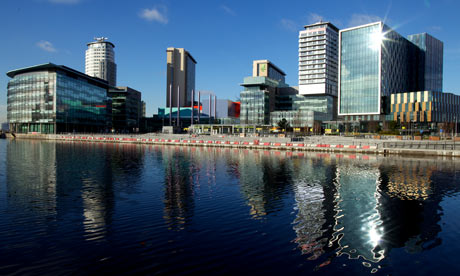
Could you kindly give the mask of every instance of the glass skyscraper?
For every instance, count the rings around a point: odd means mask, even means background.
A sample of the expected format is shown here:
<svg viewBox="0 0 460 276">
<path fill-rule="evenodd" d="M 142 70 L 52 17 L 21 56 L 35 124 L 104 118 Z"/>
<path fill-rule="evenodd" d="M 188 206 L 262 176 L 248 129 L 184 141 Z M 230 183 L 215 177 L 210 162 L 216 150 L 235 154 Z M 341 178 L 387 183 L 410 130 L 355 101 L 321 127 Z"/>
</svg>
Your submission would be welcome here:
<svg viewBox="0 0 460 276">
<path fill-rule="evenodd" d="M 370 116 L 385 113 L 385 108 L 382 98 L 401 91 L 410 91 L 416 89 L 416 84 L 411 81 L 417 73 L 416 62 L 412 61 L 413 54 L 417 51 L 416 46 L 381 22 L 377 22 L 365 25 L 342 30 L 339 34 L 340 43 L 339 58 L 340 62 L 339 71 L 339 115 L 368 115 L 360 119 L 373 120 L 379 120 L 379 116 Z"/>
<path fill-rule="evenodd" d="M 13 79 L 8 82 L 7 103 L 7 116 L 11 131 L 22 133 L 36 132 L 41 133 L 78 132 L 99 132 L 107 129 L 110 119 L 107 115 L 107 94 L 108 84 L 103 80 L 89 76 L 67 67 L 49 63 L 10 71 L 6 74 Z"/>
<path fill-rule="evenodd" d="M 418 59 L 418 69 L 420 73 L 421 85 L 423 85 L 416 90 L 434 91 L 441 92 L 442 90 L 443 78 L 443 42 L 426 33 L 408 35 L 408 40 L 414 44 L 420 49 Z"/>
<path fill-rule="evenodd" d="M 443 46 L 442 42 L 427 34 L 409 35 L 408 40 L 381 22 L 372 23 L 339 31 L 339 91 L 338 116 L 344 116 L 345 121 L 378 121 L 383 119 L 381 115 L 390 113 L 389 95 L 406 91 L 442 91 L 442 66 Z"/>
</svg>

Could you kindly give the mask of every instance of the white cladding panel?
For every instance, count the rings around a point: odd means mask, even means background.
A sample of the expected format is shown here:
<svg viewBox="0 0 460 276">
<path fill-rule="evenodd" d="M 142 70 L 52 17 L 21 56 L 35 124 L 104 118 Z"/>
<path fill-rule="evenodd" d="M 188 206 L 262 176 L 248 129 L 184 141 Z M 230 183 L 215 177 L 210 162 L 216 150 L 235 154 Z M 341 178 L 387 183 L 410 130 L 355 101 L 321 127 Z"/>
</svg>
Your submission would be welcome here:
<svg viewBox="0 0 460 276">
<path fill-rule="evenodd" d="M 326 87 L 325 83 L 317 83 L 319 84 L 300 85 L 299 86 L 299 94 L 304 95 L 311 95 L 326 94 Z"/>
</svg>

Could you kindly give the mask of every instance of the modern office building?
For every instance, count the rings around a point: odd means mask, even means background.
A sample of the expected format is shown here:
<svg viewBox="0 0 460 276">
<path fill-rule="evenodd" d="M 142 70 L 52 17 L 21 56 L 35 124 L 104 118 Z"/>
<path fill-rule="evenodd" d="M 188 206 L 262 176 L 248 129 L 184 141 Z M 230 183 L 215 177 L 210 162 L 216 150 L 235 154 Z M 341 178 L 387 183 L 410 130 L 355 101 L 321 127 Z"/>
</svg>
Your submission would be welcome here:
<svg viewBox="0 0 460 276">
<path fill-rule="evenodd" d="M 277 126 L 282 119 L 286 119 L 291 127 L 305 128 L 309 128 L 320 125 L 322 121 L 326 121 L 335 119 L 336 101 L 336 97 L 325 93 L 316 95 L 299 95 L 299 87 L 290 87 L 285 82 L 285 73 L 268 60 L 253 61 L 253 76 L 244 78 L 244 83 L 240 84 L 245 88 L 240 94 L 241 105 L 240 118 L 240 123 L 244 125 L 273 126 Z"/>
<path fill-rule="evenodd" d="M 271 120 L 270 124 L 275 127 L 279 125 L 277 124 L 284 119 L 289 123 L 289 127 L 298 128 L 304 128 L 303 131 L 308 132 L 306 128 L 310 128 L 317 127 L 321 128 L 321 122 L 330 120 L 326 113 L 319 112 L 309 109 L 304 110 L 279 111 L 271 112 L 270 118 Z"/>
<path fill-rule="evenodd" d="M 406 91 L 425 91 L 431 88 L 435 90 L 442 89 L 442 63 L 443 43 L 427 34 L 409 35 L 409 40 L 403 37 L 382 22 L 376 22 L 339 31 L 339 86 L 338 115 L 346 122 L 359 123 L 362 131 L 366 129 L 364 125 L 368 122 L 376 122 L 380 124 L 389 118 L 384 114 L 390 114 L 390 95 Z"/>
<path fill-rule="evenodd" d="M 420 91 L 416 92 L 405 92 L 392 94 L 390 98 L 391 108 L 390 120 L 406 123 L 411 122 L 424 123 L 452 123 L 460 121 L 460 96 L 450 93 L 430 91 Z"/>
<path fill-rule="evenodd" d="M 167 72 L 166 95 L 166 107 L 188 107 L 192 106 L 192 93 L 195 89 L 195 71 L 196 61 L 189 52 L 182 48 L 175 48 L 171 47 L 167 49 Z"/>
<path fill-rule="evenodd" d="M 270 114 L 271 125 L 276 126 L 279 121 L 285 118 L 291 127 L 301 128 L 304 127 L 311 128 L 315 126 L 315 124 L 320 126 L 322 121 L 331 121 L 336 119 L 334 111 L 337 109 L 336 102 L 337 104 L 336 97 L 328 95 L 308 96 L 294 94 L 284 98 L 284 103 L 288 103 L 288 97 L 291 102 L 291 107 L 287 109 L 283 109 L 279 108 Z"/>
<path fill-rule="evenodd" d="M 107 115 L 107 107 L 108 103 L 107 92 L 109 86 L 107 82 L 98 78 L 94 78 L 65 66 L 48 63 L 14 70 L 7 73 L 8 77 L 13 78 L 8 82 L 7 103 L 7 118 L 10 126 L 10 130 L 19 133 L 37 132 L 42 133 L 77 132 L 94 132 L 107 131 L 109 126 Z"/>
<path fill-rule="evenodd" d="M 138 132 L 140 119 L 142 116 L 143 108 L 141 98 L 141 92 L 140 92 L 129 87 L 118 87 L 114 88 L 110 88 L 108 91 L 108 95 L 112 102 L 112 127 L 114 131 L 121 132 Z"/>
<path fill-rule="evenodd" d="M 268 60 L 256 60 L 254 61 L 253 62 L 253 77 L 265 77 L 269 78 L 278 82 L 285 83 L 285 76 L 286 74 L 279 68 Z"/>
<path fill-rule="evenodd" d="M 305 26 L 305 30 L 299 31 L 299 94 L 304 95 L 330 95 L 337 96 L 338 50 L 338 28 L 329 22 L 319 22 L 317 23 Z"/>
<path fill-rule="evenodd" d="M 417 57 L 418 70 L 420 76 L 417 81 L 421 83 L 419 89 L 426 91 L 434 91 L 441 92 L 443 83 L 443 42 L 426 33 L 408 35 L 408 40 L 417 46 L 420 50 Z"/>
<path fill-rule="evenodd" d="M 141 117 L 146 117 L 146 103 L 145 101 L 141 101 L 142 107 L 142 112 Z"/>
<path fill-rule="evenodd" d="M 342 30 L 340 30 L 339 57 L 340 62 L 339 75 L 339 85 L 338 116 L 345 116 L 345 120 L 355 120 L 378 121 L 382 119 L 380 115 L 385 113 L 387 107 L 383 104 L 383 97 L 387 97 L 392 93 L 403 91 L 413 91 L 416 87 L 416 83 L 412 82 L 417 71 L 416 63 L 412 59 L 417 50 L 416 46 L 381 22 L 369 24 Z"/>
<path fill-rule="evenodd" d="M 87 44 L 88 48 L 86 51 L 85 62 L 85 73 L 90 76 L 99 78 L 105 80 L 112 86 L 116 86 L 116 75 L 117 69 L 115 61 L 114 44 L 110 42 L 104 36 L 99 38 L 95 38 L 95 41 L 91 42 Z"/>
<path fill-rule="evenodd" d="M 267 60 L 253 61 L 253 76 L 244 78 L 244 82 L 240 85 L 244 87 L 244 89 L 240 94 L 241 105 L 240 114 L 240 124 L 262 125 L 266 125 L 270 124 L 270 112 L 275 110 L 276 95 L 281 94 L 281 88 L 285 88 L 290 87 L 284 82 L 285 74 L 283 71 Z"/>
</svg>

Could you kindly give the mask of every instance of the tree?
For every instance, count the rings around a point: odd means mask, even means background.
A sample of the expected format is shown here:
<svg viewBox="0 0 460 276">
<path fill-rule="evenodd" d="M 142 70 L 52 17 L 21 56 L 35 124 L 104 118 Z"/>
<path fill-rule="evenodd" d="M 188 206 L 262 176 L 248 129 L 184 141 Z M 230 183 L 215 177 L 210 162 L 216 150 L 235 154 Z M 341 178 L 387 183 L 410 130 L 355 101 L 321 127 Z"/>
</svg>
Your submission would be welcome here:
<svg viewBox="0 0 460 276">
<path fill-rule="evenodd" d="M 285 130 L 289 127 L 289 123 L 284 117 L 282 120 L 277 123 L 279 128 L 283 130 L 285 132 L 287 131 Z"/>
</svg>

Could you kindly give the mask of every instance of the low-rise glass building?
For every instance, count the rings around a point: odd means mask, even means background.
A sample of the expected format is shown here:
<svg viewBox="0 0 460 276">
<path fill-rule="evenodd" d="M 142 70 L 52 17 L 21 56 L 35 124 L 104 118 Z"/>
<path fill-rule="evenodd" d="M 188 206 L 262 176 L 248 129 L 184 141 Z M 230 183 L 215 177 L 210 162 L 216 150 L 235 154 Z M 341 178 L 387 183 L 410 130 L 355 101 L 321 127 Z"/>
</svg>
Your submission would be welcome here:
<svg viewBox="0 0 460 276">
<path fill-rule="evenodd" d="M 327 113 L 319 112 L 313 110 L 305 109 L 304 110 L 298 109 L 300 110 L 282 111 L 277 111 L 271 112 L 271 126 L 278 126 L 278 123 L 284 119 L 288 122 L 290 127 L 300 128 L 304 128 L 306 127 L 310 128 L 314 126 L 316 121 L 318 123 L 329 120 L 329 116 Z"/>
<path fill-rule="evenodd" d="M 279 82 L 267 77 L 246 77 L 243 84 L 244 90 L 240 94 L 241 107 L 240 112 L 240 124 L 267 125 L 270 123 L 270 112 L 275 110 L 275 98 L 279 88 L 288 87 L 284 82 Z"/>
<path fill-rule="evenodd" d="M 143 110 L 143 104 L 141 100 L 141 92 L 140 92 L 129 87 L 118 87 L 109 89 L 108 95 L 112 101 L 112 126 L 115 131 L 132 132 L 137 132 L 139 128 L 139 123 L 142 116 Z"/>
<path fill-rule="evenodd" d="M 96 132 L 107 131 L 110 124 L 110 119 L 107 115 L 107 108 L 108 102 L 107 93 L 108 85 L 106 81 L 94 78 L 65 66 L 49 63 L 15 70 L 6 73 L 11 79 L 8 84 L 7 101 L 7 116 L 11 131 L 19 133 L 27 133 L 31 132 L 44 133 L 77 132 Z"/>
</svg>

